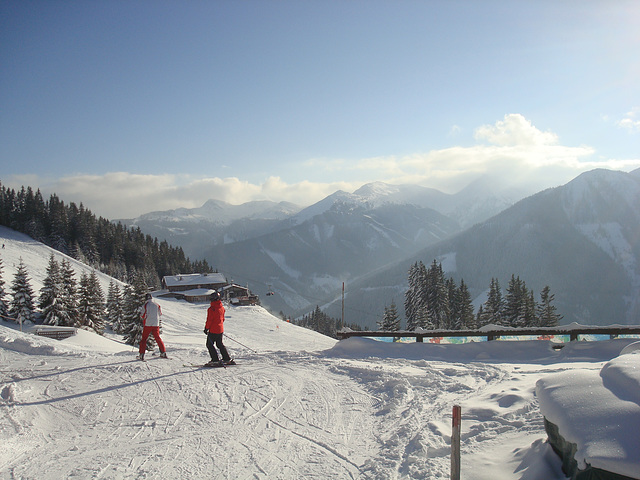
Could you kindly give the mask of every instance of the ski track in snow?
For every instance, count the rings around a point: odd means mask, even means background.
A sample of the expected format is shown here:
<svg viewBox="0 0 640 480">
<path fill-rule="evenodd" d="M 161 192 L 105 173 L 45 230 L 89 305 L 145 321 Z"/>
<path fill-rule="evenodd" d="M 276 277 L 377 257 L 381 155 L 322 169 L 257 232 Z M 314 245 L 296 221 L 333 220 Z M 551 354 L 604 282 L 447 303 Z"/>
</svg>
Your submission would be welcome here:
<svg viewBox="0 0 640 480">
<path fill-rule="evenodd" d="M 463 404 L 463 455 L 472 453 L 480 443 L 484 449 L 488 440 L 527 428 L 535 439 L 544 437 L 542 421 L 532 394 L 532 380 L 523 391 L 502 392 L 501 382 L 517 373 L 512 366 L 378 359 L 359 360 L 330 358 L 313 354 L 291 352 L 262 355 L 244 354 L 238 366 L 214 370 L 182 367 L 181 350 L 168 361 L 155 357 L 140 363 L 124 355 L 97 355 L 81 358 L 65 356 L 35 357 L 12 351 L 3 351 L 3 361 L 22 366 L 11 373 L 2 371 L 2 388 L 13 392 L 0 407 L 4 454 L 0 459 L 0 478 L 34 479 L 83 478 L 373 478 L 450 478 L 449 427 L 452 404 Z M 483 397 L 489 407 L 481 408 Z M 538 377 L 539 365 L 533 373 Z"/>
</svg>

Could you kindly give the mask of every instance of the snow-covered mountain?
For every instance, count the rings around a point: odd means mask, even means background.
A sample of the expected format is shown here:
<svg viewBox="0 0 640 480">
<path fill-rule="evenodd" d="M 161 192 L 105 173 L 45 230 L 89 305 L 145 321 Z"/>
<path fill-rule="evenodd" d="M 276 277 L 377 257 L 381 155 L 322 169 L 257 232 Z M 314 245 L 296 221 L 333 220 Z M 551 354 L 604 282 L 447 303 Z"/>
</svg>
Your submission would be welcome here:
<svg viewBox="0 0 640 480">
<path fill-rule="evenodd" d="M 116 220 L 124 225 L 140 227 L 141 231 L 175 246 L 182 247 L 186 255 L 193 259 L 202 258 L 204 249 L 216 244 L 240 241 L 267 233 L 279 228 L 281 221 L 297 213 L 301 208 L 289 202 L 256 201 L 235 205 L 216 200 L 209 200 L 203 206 L 196 208 L 181 208 L 173 210 L 152 212 L 133 219 Z"/>
<path fill-rule="evenodd" d="M 199 208 L 181 208 L 173 210 L 152 212 L 141 216 L 133 220 L 128 220 L 137 225 L 140 221 L 157 222 L 171 222 L 175 223 L 186 222 L 197 223 L 210 222 L 222 225 L 229 225 L 235 221 L 242 219 L 279 220 L 286 218 L 301 208 L 288 202 L 253 201 L 238 205 L 234 205 L 218 200 L 209 200 Z"/>
<path fill-rule="evenodd" d="M 407 205 L 434 210 L 448 217 L 464 228 L 484 220 L 502 211 L 535 191 L 520 188 L 510 187 L 497 178 L 487 176 L 480 178 L 455 194 L 447 194 L 435 189 L 414 185 L 393 185 L 382 182 L 375 182 L 364 185 L 353 193 L 338 191 L 317 203 L 302 210 L 292 218 L 294 223 L 301 223 L 332 208 L 334 204 L 339 203 L 352 206 L 373 209 L 386 204 Z"/>
<path fill-rule="evenodd" d="M 519 275 L 538 296 L 544 285 L 549 285 L 555 295 L 556 305 L 564 317 L 563 323 L 578 322 L 588 324 L 640 324 L 640 170 L 629 173 L 605 170 L 595 170 L 583 174 L 564 186 L 546 190 L 523 200 L 496 216 L 448 239 L 425 249 L 399 263 L 356 281 L 350 285 L 347 304 L 369 321 L 362 323 L 371 327 L 376 312 L 380 312 L 394 300 L 399 306 L 403 304 L 409 266 L 418 260 L 428 264 L 434 259 L 441 261 L 445 270 L 457 280 L 464 279 L 472 294 L 482 299 L 493 277 L 497 278 L 505 289 L 512 274 Z M 336 304 L 327 309 L 329 314 L 338 315 L 342 306 Z"/>
<path fill-rule="evenodd" d="M 342 282 L 351 280 L 407 256 L 426 245 L 434 243 L 450 236 L 461 229 L 455 222 L 433 210 L 416 206 L 386 203 L 376 207 L 351 200 L 350 196 L 335 193 L 332 205 L 304 221 L 299 218 L 288 228 L 244 241 L 214 246 L 205 255 L 207 261 L 236 282 L 247 283 L 252 290 L 262 296 L 263 303 L 275 312 L 282 311 L 290 315 L 297 315 L 325 302 L 340 290 Z M 271 288 L 276 293 L 272 296 L 264 296 Z"/>
<path fill-rule="evenodd" d="M 133 219 L 114 220 L 124 225 L 138 227 L 145 233 L 176 246 L 182 247 L 188 257 L 195 259 L 202 258 L 207 250 L 215 245 L 239 242 L 299 225 L 340 205 L 344 209 L 373 209 L 389 204 L 404 206 L 411 210 L 417 207 L 434 210 L 447 217 L 462 229 L 493 216 L 531 193 L 520 188 L 509 188 L 494 178 L 485 177 L 474 182 L 456 194 L 446 194 L 437 190 L 416 185 L 392 185 L 381 182 L 366 184 L 353 193 L 338 191 L 310 206 L 303 208 L 287 202 L 258 201 L 235 205 L 216 200 L 209 200 L 201 207 L 152 212 Z"/>
</svg>

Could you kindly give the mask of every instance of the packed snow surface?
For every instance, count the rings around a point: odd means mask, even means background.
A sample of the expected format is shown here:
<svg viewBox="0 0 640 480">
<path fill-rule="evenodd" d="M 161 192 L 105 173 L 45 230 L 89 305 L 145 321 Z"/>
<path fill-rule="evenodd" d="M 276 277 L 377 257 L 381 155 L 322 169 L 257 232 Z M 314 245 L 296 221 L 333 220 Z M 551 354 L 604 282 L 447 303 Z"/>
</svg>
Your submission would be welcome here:
<svg viewBox="0 0 640 480">
<path fill-rule="evenodd" d="M 206 369 L 184 365 L 208 361 L 203 330 L 207 305 L 158 298 L 163 311 L 163 338 L 170 358 L 166 360 L 148 352 L 146 362 L 135 361 L 136 350 L 111 333 L 102 337 L 83 330 L 61 342 L 30 333 L 36 326 L 0 322 L 0 479 L 123 478 L 292 479 L 312 478 L 379 479 L 449 479 L 452 406 L 462 406 L 462 479 L 563 479 L 559 461 L 547 443 L 535 389 L 537 380 L 565 372 L 587 382 L 605 370 L 607 389 L 617 394 L 605 396 L 611 409 L 622 411 L 632 402 L 638 403 L 638 384 L 627 378 L 620 353 L 633 339 L 574 343 L 557 352 L 548 341 L 511 342 L 501 341 L 455 345 L 385 343 L 359 337 L 337 341 L 278 319 L 259 307 L 228 307 L 224 342 L 239 365 L 221 369 Z M 0 229 L 6 249 L 0 251 L 6 285 L 10 285 L 19 257 L 23 257 L 38 293 L 51 250 L 17 234 Z M 595 440 L 606 448 L 608 431 Z M 629 454 L 619 460 L 635 462 L 635 457 Z"/>
</svg>

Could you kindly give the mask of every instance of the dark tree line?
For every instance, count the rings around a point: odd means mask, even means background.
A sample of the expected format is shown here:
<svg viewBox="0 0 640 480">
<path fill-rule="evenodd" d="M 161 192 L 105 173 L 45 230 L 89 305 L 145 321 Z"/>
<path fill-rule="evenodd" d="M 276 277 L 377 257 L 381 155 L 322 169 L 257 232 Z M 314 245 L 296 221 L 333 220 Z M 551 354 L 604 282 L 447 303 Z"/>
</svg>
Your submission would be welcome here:
<svg viewBox="0 0 640 480">
<path fill-rule="evenodd" d="M 513 327 L 550 327 L 558 325 L 563 316 L 557 313 L 557 308 L 552 304 L 555 298 L 551 291 L 549 286 L 545 286 L 540 294 L 540 301 L 536 302 L 533 290 L 528 289 L 525 282 L 516 276 L 512 275 L 504 296 L 497 278 L 492 278 L 487 299 L 480 307 L 477 314 L 478 327 L 490 324 Z"/>
<path fill-rule="evenodd" d="M 412 331 L 418 328 L 429 330 L 440 329 L 451 330 L 474 329 L 490 324 L 512 327 L 529 327 L 556 326 L 562 318 L 557 312 L 553 303 L 554 297 L 547 285 L 541 292 L 539 303 L 535 300 L 533 291 L 528 289 L 524 281 L 513 274 L 504 296 L 497 279 L 492 279 L 487 299 L 475 315 L 470 293 L 463 279 L 458 286 L 452 278 L 445 278 L 441 265 L 434 260 L 428 269 L 422 262 L 417 262 L 410 267 L 408 274 L 408 289 L 405 295 L 405 313 L 407 320 L 407 330 Z"/>
<path fill-rule="evenodd" d="M 337 338 L 337 332 L 346 326 L 354 330 L 361 330 L 360 326 L 353 324 L 345 325 L 342 320 L 333 318 L 329 316 L 320 310 L 319 306 L 316 306 L 316 309 L 312 312 L 298 319 L 291 321 L 296 325 L 301 326 L 308 329 L 313 330 L 333 338 Z"/>
<path fill-rule="evenodd" d="M 476 321 L 473 313 L 472 300 L 467 286 L 462 279 L 459 286 L 450 278 L 445 278 L 441 265 L 434 261 L 428 269 L 422 262 L 415 263 L 410 269 L 408 275 L 408 289 L 405 295 L 405 313 L 407 320 L 407 330 L 411 331 L 420 328 L 427 330 L 442 329 L 450 329 L 455 330 L 476 328 Z"/>
<path fill-rule="evenodd" d="M 0 185 L 0 224 L 26 234 L 35 239 L 88 265 L 127 283 L 140 272 L 144 275 L 146 284 L 155 288 L 160 288 L 160 280 L 163 276 L 181 273 L 206 273 L 212 271 L 206 260 L 191 262 L 184 254 L 182 248 L 170 246 L 166 241 L 159 242 L 156 238 L 143 234 L 139 228 L 126 228 L 121 223 L 115 224 L 102 217 L 97 217 L 81 204 L 72 203 L 66 204 L 54 193 L 45 201 L 39 190 L 34 192 L 31 187 L 22 187 L 18 192 Z"/>
</svg>

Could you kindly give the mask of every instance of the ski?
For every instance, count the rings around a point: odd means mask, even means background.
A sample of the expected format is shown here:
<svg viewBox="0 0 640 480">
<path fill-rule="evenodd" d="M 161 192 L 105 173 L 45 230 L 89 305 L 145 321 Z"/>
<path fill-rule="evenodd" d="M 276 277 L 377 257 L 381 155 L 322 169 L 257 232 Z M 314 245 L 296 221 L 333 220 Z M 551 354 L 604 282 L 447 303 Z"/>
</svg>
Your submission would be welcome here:
<svg viewBox="0 0 640 480">
<path fill-rule="evenodd" d="M 234 362 L 235 363 L 225 364 L 218 364 L 214 365 L 202 364 L 198 364 L 192 363 L 184 364 L 184 367 L 203 368 L 226 368 L 229 366 L 234 366 L 238 364 Z"/>
</svg>

